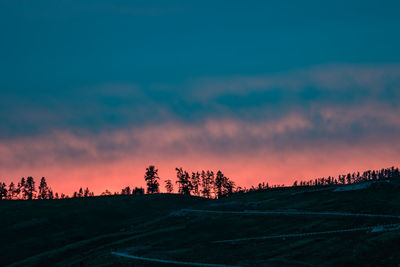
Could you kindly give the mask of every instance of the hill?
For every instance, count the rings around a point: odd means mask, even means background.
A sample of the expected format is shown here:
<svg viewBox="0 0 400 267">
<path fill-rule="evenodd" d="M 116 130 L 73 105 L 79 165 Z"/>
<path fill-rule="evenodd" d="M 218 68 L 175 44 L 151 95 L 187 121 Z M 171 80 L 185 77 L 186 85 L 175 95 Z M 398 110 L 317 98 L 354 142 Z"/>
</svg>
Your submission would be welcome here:
<svg viewBox="0 0 400 267">
<path fill-rule="evenodd" d="M 1 265 L 26 266 L 149 266 L 162 264 L 156 260 L 165 261 L 165 266 L 180 263 L 201 263 L 205 266 L 230 265 L 238 266 L 261 265 L 275 266 L 332 265 L 398 266 L 400 261 L 400 185 L 397 179 L 340 186 L 280 188 L 235 194 L 228 198 L 217 200 L 171 194 L 132 196 L 111 196 L 54 200 L 0 201 Z"/>
</svg>

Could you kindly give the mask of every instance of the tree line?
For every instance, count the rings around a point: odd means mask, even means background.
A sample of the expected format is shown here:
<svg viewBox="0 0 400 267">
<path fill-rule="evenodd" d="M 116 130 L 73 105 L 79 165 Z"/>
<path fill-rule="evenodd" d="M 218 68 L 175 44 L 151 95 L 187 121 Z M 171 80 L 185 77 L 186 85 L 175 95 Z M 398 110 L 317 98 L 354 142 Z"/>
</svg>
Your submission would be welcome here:
<svg viewBox="0 0 400 267">
<path fill-rule="evenodd" d="M 53 199 L 55 196 L 51 188 L 47 186 L 46 178 L 42 177 L 38 188 L 39 192 L 36 195 L 37 189 L 36 191 L 35 181 L 33 177 L 28 177 L 25 179 L 24 176 L 16 185 L 12 181 L 7 188 L 6 184 L 0 182 L 0 199 L 21 199 L 30 200 L 35 198 L 40 199 Z"/>
<path fill-rule="evenodd" d="M 306 180 L 304 181 L 302 180 L 298 182 L 297 180 L 294 181 L 293 186 L 325 186 L 343 184 L 341 185 L 348 184 L 353 184 L 365 182 L 370 181 L 374 181 L 383 180 L 400 177 L 400 173 L 399 168 L 392 167 L 384 169 L 376 170 L 369 170 L 362 173 L 358 172 L 349 173 L 341 175 L 335 178 L 330 176 L 326 177 L 319 178 Z"/>
<path fill-rule="evenodd" d="M 270 185 L 267 183 L 261 183 L 248 189 L 236 186 L 234 181 L 226 176 L 219 170 L 215 172 L 211 170 L 205 170 L 193 172 L 189 172 L 180 168 L 176 168 L 176 179 L 175 183 L 170 179 L 164 180 L 164 184 L 165 192 L 174 194 L 176 186 L 178 194 L 197 196 L 207 198 L 223 198 L 239 192 L 245 192 L 278 188 L 285 185 Z M 42 177 L 37 188 L 33 177 L 22 178 L 18 183 L 11 182 L 8 186 L 3 182 L 0 182 L 0 200 L 5 199 L 14 200 L 19 199 L 23 200 L 42 199 L 58 199 L 71 198 L 68 195 L 55 193 L 47 183 L 46 178 Z M 399 168 L 392 167 L 387 169 L 365 171 L 361 173 L 357 172 L 340 175 L 336 177 L 331 176 L 306 180 L 295 180 L 292 186 L 296 187 L 300 186 L 315 187 L 335 185 L 341 185 L 383 180 L 400 177 L 400 173 Z M 160 193 L 160 178 L 158 174 L 158 170 L 154 165 L 150 165 L 145 172 L 144 179 L 146 183 L 146 190 L 141 187 L 136 187 L 132 188 L 129 186 L 122 188 L 120 192 L 112 192 L 106 190 L 100 194 L 101 196 L 112 195 L 134 195 L 153 194 Z M 72 198 L 78 198 L 93 197 L 94 193 L 87 187 L 85 189 L 81 188 L 73 193 Z"/>
<path fill-rule="evenodd" d="M 54 193 L 52 189 L 48 185 L 45 177 L 42 177 L 40 181 L 39 185 L 36 189 L 36 183 L 33 177 L 30 176 L 25 179 L 23 176 L 18 183 L 11 182 L 8 187 L 5 183 L 0 182 L 0 199 L 17 200 L 48 199 L 60 199 L 69 198 L 69 196 L 62 193 L 63 194 Z M 87 197 L 94 196 L 94 193 L 87 188 L 86 189 L 80 188 L 79 190 L 73 193 L 73 197 Z"/>
<path fill-rule="evenodd" d="M 205 170 L 190 173 L 180 168 L 176 168 L 176 184 L 178 187 L 178 194 L 200 196 L 207 198 L 219 198 L 231 195 L 234 193 L 235 187 L 235 182 L 223 174 L 220 170 L 215 173 L 209 170 L 205 171 Z M 145 179 L 147 187 L 147 193 L 149 194 L 160 193 L 160 188 L 158 170 L 152 165 L 146 168 Z M 167 193 L 174 193 L 174 185 L 171 179 L 167 179 L 165 182 L 165 189 Z"/>
</svg>

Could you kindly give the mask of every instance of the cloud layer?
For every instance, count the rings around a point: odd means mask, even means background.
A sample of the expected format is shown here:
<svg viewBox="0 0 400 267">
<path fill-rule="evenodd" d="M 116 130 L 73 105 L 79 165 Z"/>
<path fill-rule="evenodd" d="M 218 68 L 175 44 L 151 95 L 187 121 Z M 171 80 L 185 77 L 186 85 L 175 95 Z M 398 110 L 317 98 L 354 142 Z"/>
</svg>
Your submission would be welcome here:
<svg viewBox="0 0 400 267">
<path fill-rule="evenodd" d="M 89 185 L 98 192 L 107 186 L 115 191 L 124 184 L 143 184 L 142 177 L 147 164 L 157 163 L 165 177 L 172 177 L 174 167 L 180 166 L 191 169 L 208 168 L 220 168 L 242 185 L 246 186 L 268 179 L 274 183 L 291 183 L 294 178 L 304 178 L 308 176 L 335 175 L 339 172 L 367 168 L 375 168 L 396 165 L 400 154 L 398 139 L 400 135 L 400 66 L 394 65 L 367 66 L 363 65 L 331 65 L 315 67 L 310 69 L 258 76 L 243 76 L 195 79 L 176 84 L 150 84 L 145 87 L 139 85 L 110 83 L 82 88 L 56 91 L 37 90 L 22 95 L 17 92 L 4 93 L 0 101 L 1 113 L 0 160 L 1 176 L 9 179 L 32 174 L 48 176 L 57 189 L 71 191 L 76 184 Z"/>
</svg>

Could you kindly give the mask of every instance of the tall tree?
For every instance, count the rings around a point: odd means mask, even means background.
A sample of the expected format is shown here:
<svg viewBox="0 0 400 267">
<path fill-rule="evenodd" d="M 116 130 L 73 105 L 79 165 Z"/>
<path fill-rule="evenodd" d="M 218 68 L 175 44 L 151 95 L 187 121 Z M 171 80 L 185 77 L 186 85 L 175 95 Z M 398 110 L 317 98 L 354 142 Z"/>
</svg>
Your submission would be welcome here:
<svg viewBox="0 0 400 267">
<path fill-rule="evenodd" d="M 193 195 L 198 196 L 200 195 L 200 189 L 199 191 L 200 183 L 200 173 L 198 172 L 192 172 L 191 182 L 192 186 L 192 191 Z"/>
<path fill-rule="evenodd" d="M 225 177 L 224 184 L 224 192 L 223 192 L 225 196 L 231 196 L 233 194 L 235 187 L 235 182 L 231 180 L 227 177 Z"/>
<path fill-rule="evenodd" d="M 158 169 L 155 168 L 155 166 L 151 165 L 147 168 L 146 167 L 146 172 L 144 177 L 147 184 L 147 193 L 150 194 L 159 193 L 159 184 L 158 179 L 159 181 L 158 173 Z"/>
<path fill-rule="evenodd" d="M 201 179 L 202 189 L 201 194 L 202 192 L 203 197 L 210 198 L 211 196 L 211 191 L 214 179 L 214 173 L 211 171 L 209 171 L 205 172 L 204 169 L 201 173 Z"/>
<path fill-rule="evenodd" d="M 26 184 L 26 181 L 24 177 L 22 177 L 20 182 L 18 184 L 17 190 L 18 192 L 18 196 L 19 194 L 21 199 L 26 199 L 27 195 L 25 184 Z"/>
<path fill-rule="evenodd" d="M 48 199 L 49 197 L 49 190 L 45 177 L 42 177 L 38 188 L 39 189 L 38 198 L 39 199 Z"/>
<path fill-rule="evenodd" d="M 215 196 L 216 194 L 217 198 L 221 198 L 223 195 L 223 189 L 225 182 L 225 177 L 221 171 L 218 171 L 215 178 Z"/>
<path fill-rule="evenodd" d="M 165 181 L 165 188 L 167 193 L 172 193 L 173 191 L 173 185 L 171 180 L 169 179 Z"/>
<path fill-rule="evenodd" d="M 26 196 L 28 200 L 32 200 L 35 196 L 34 194 L 36 191 L 34 178 L 33 177 L 29 177 L 26 179 L 25 188 Z"/>
<path fill-rule="evenodd" d="M 220 198 L 226 196 L 232 195 L 235 187 L 235 183 L 227 177 L 220 171 L 218 171 L 216 175 L 214 184 L 215 186 L 215 191 L 216 197 Z M 258 185 L 259 190 L 263 190 L 267 188 L 267 187 L 268 186 L 263 183 Z"/>
<path fill-rule="evenodd" d="M 190 195 L 191 189 L 192 191 L 192 186 L 189 174 L 181 168 L 176 168 L 177 174 L 177 182 L 179 185 L 179 193 L 182 194 L 186 195 Z"/>
</svg>

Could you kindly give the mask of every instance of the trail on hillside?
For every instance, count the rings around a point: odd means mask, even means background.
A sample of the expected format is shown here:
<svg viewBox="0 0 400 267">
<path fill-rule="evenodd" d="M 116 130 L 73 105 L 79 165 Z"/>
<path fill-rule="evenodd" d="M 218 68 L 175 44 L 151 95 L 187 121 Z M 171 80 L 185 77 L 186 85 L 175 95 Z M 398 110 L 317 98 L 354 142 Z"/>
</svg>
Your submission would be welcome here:
<svg viewBox="0 0 400 267">
<path fill-rule="evenodd" d="M 182 209 L 181 212 L 198 213 L 221 214 L 226 214 L 249 215 L 311 215 L 318 216 L 322 215 L 329 216 L 342 216 L 365 217 L 372 217 L 387 218 L 391 218 L 400 219 L 400 216 L 396 215 L 376 214 L 351 213 L 341 212 L 336 212 L 326 211 L 322 212 L 304 211 L 262 211 L 256 210 L 234 211 L 224 211 L 210 210 L 188 209 Z"/>
<path fill-rule="evenodd" d="M 118 241 L 110 242 L 105 243 L 105 245 L 97 247 L 97 249 L 104 247 L 107 245 L 113 245 L 125 242 L 131 240 L 148 236 L 156 234 L 159 234 L 171 231 L 183 229 L 185 227 L 179 226 L 164 228 L 141 234 L 138 234 L 134 232 L 112 233 L 111 234 L 103 235 L 92 238 L 71 243 L 62 247 L 40 253 L 9 265 L 10 266 L 25 266 L 41 259 L 41 258 L 48 257 L 70 250 L 78 249 L 91 243 L 104 239 L 112 237 L 117 237 L 121 236 L 122 237 L 126 236 L 126 238 L 118 239 Z"/>
<path fill-rule="evenodd" d="M 154 262 L 167 264 L 184 265 L 196 266 L 215 267 L 237 267 L 233 265 L 216 264 L 212 264 L 193 262 L 186 262 L 170 260 L 166 260 L 153 258 L 141 257 L 127 254 L 127 253 L 116 252 L 112 252 L 112 254 L 118 256 L 137 260 L 150 262 Z"/>
<path fill-rule="evenodd" d="M 234 243 L 244 241 L 258 240 L 277 239 L 292 238 L 299 237 L 303 237 L 319 235 L 325 235 L 337 233 L 355 232 L 360 231 L 366 231 L 370 230 L 372 232 L 383 232 L 400 230 L 400 224 L 390 224 L 386 225 L 382 225 L 376 226 L 364 227 L 345 229 L 327 231 L 313 232 L 303 233 L 291 234 L 275 235 L 263 236 L 259 237 L 241 238 L 226 240 L 215 241 L 214 243 Z"/>
</svg>

